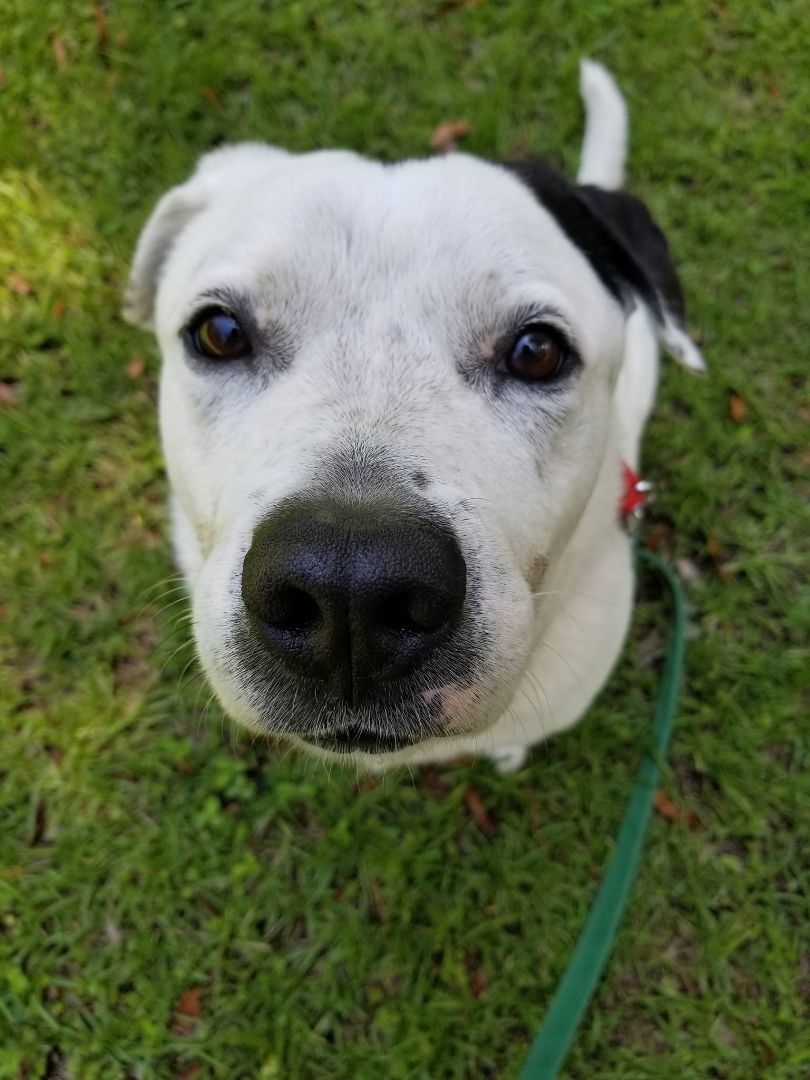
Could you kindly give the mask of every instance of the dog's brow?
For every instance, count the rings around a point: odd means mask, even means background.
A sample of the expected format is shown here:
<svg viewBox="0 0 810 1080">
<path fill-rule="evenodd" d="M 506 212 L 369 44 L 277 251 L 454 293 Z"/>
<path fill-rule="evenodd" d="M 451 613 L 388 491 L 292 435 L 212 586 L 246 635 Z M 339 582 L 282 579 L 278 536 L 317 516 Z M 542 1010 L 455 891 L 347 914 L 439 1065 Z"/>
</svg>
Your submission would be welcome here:
<svg viewBox="0 0 810 1080">
<path fill-rule="evenodd" d="M 253 298 L 244 290 L 231 286 L 222 286 L 208 289 L 198 295 L 197 304 L 208 302 L 219 304 L 236 312 L 249 312 L 253 310 L 254 306 Z"/>
<path fill-rule="evenodd" d="M 520 300 L 506 309 L 504 324 L 508 333 L 518 333 L 523 327 L 536 323 L 549 323 L 563 333 L 572 347 L 580 358 L 582 354 L 580 338 L 570 318 L 555 305 L 544 302 L 533 302 L 529 300 Z"/>
</svg>

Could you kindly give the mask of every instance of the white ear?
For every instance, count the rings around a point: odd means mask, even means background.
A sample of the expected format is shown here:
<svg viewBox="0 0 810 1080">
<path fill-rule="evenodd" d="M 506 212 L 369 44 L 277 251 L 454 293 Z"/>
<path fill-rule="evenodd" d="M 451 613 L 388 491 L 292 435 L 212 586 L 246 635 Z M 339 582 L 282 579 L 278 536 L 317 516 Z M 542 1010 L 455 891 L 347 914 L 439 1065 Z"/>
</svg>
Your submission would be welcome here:
<svg viewBox="0 0 810 1080">
<path fill-rule="evenodd" d="M 205 192 L 192 180 L 186 184 L 172 189 L 159 200 L 140 236 L 136 249 L 125 294 L 122 312 L 125 319 L 132 324 L 144 327 L 152 327 L 154 304 L 159 276 L 169 252 L 177 237 L 185 226 L 206 204 Z"/>
<path fill-rule="evenodd" d="M 157 203 L 138 241 L 125 294 L 122 312 L 125 319 L 138 326 L 152 327 L 155 297 L 161 273 L 171 249 L 180 234 L 190 221 L 210 204 L 213 198 L 242 187 L 263 171 L 273 170 L 289 156 L 282 150 L 256 143 L 221 147 L 201 158 L 195 172 L 187 182 L 168 191 Z"/>
</svg>

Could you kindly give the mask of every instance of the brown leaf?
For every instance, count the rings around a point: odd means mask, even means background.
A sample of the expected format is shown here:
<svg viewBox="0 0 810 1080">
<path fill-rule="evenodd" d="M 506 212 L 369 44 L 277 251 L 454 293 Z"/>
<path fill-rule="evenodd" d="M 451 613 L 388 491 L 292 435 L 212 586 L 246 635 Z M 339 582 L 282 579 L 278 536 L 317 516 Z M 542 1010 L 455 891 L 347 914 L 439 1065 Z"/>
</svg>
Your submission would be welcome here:
<svg viewBox="0 0 810 1080">
<path fill-rule="evenodd" d="M 488 986 L 488 982 L 487 977 L 482 965 L 480 954 L 474 951 L 470 951 L 465 954 L 465 964 L 468 974 L 468 983 L 471 994 L 475 997 L 480 999 L 485 996 Z"/>
<path fill-rule="evenodd" d="M 654 798 L 654 810 L 664 819 L 674 823 L 681 819 L 681 809 L 665 792 L 660 789 L 656 791 Z"/>
<path fill-rule="evenodd" d="M 492 833 L 495 827 L 479 794 L 474 788 L 470 787 L 465 793 L 465 802 L 469 813 L 481 831 L 488 835 Z"/>
<path fill-rule="evenodd" d="M 191 1062 L 180 1067 L 179 1071 L 175 1071 L 174 1080 L 192 1080 L 200 1074 L 203 1067 L 201 1062 Z"/>
<path fill-rule="evenodd" d="M 449 14 L 461 9 L 471 9 L 482 4 L 485 0 L 445 0 L 439 5 L 438 14 L 443 15 Z"/>
<path fill-rule="evenodd" d="M 441 122 L 435 129 L 430 139 L 430 145 L 436 152 L 445 153 L 455 148 L 457 141 L 471 131 L 471 125 L 468 121 L 461 119 Z"/>
<path fill-rule="evenodd" d="M 101 3 L 96 3 L 93 10 L 93 17 L 96 24 L 96 47 L 99 54 L 105 54 L 109 35 L 107 15 Z"/>
<path fill-rule="evenodd" d="M 426 766 L 421 769 L 418 782 L 420 789 L 436 799 L 442 799 L 447 796 L 449 789 L 439 770 L 432 766 Z"/>
<path fill-rule="evenodd" d="M 369 882 L 369 889 L 372 909 L 381 923 L 387 922 L 388 917 L 388 913 L 378 879 L 372 877 Z"/>
<path fill-rule="evenodd" d="M 143 375 L 145 368 L 145 363 L 143 358 L 139 356 L 134 356 L 127 364 L 125 370 L 128 377 L 133 380 L 139 379 Z"/>
<path fill-rule="evenodd" d="M 58 298 L 53 304 L 51 310 L 51 319 L 54 321 L 59 321 L 63 316 L 66 309 L 66 305 L 64 301 Z"/>
<path fill-rule="evenodd" d="M 105 920 L 104 929 L 104 937 L 107 942 L 112 945 L 120 945 L 123 939 L 123 935 L 120 929 L 111 917 L 107 916 Z"/>
<path fill-rule="evenodd" d="M 47 813 L 45 803 L 42 797 L 38 797 L 35 807 L 34 820 L 31 842 L 32 847 L 42 846 L 48 843 L 46 835 L 47 831 Z"/>
<path fill-rule="evenodd" d="M 55 59 L 58 68 L 62 70 L 67 66 L 68 60 L 67 48 L 62 38 L 57 35 L 53 35 L 50 42 L 53 55 Z"/>
<path fill-rule="evenodd" d="M 729 417 L 736 423 L 742 423 L 746 418 L 748 411 L 747 405 L 740 395 L 733 391 L 729 397 Z"/>
<path fill-rule="evenodd" d="M 687 813 L 687 817 L 686 820 L 688 828 L 692 831 L 702 830 L 707 827 L 706 822 L 698 815 L 696 811 L 690 809 Z"/>
<path fill-rule="evenodd" d="M 363 775 L 357 782 L 355 788 L 355 794 L 363 794 L 373 790 L 379 787 L 379 782 L 373 775 Z"/>
<path fill-rule="evenodd" d="M 223 103 L 217 91 L 208 85 L 203 85 L 201 88 L 201 93 L 216 109 L 221 110 L 223 109 Z"/>
<path fill-rule="evenodd" d="M 710 557 L 716 562 L 720 561 L 724 557 L 724 553 L 719 541 L 714 534 L 708 534 L 706 538 L 706 550 Z"/>
<path fill-rule="evenodd" d="M 650 529 L 647 533 L 644 539 L 644 545 L 648 550 L 657 551 L 671 542 L 671 530 L 666 524 L 660 523 Z"/>
<path fill-rule="evenodd" d="M 30 282 L 17 272 L 12 272 L 6 276 L 6 286 L 12 293 L 23 296 L 30 295 L 34 290 Z"/>
<path fill-rule="evenodd" d="M 179 1014 L 196 1019 L 202 1018 L 202 1008 L 201 999 L 204 988 L 197 985 L 186 990 L 181 994 L 176 1010 Z"/>
<path fill-rule="evenodd" d="M 540 808 L 537 804 L 537 800 L 534 795 L 529 795 L 527 800 L 529 805 L 529 820 L 531 823 L 531 833 L 539 833 L 543 820 L 540 812 Z"/>
<path fill-rule="evenodd" d="M 535 833 L 539 831 L 542 823 L 542 819 L 540 809 L 534 796 L 530 793 L 527 800 L 528 801 L 530 818 L 532 829 Z"/>
<path fill-rule="evenodd" d="M 15 404 L 17 389 L 15 384 L 4 381 L 0 381 L 0 404 L 7 406 Z"/>
</svg>

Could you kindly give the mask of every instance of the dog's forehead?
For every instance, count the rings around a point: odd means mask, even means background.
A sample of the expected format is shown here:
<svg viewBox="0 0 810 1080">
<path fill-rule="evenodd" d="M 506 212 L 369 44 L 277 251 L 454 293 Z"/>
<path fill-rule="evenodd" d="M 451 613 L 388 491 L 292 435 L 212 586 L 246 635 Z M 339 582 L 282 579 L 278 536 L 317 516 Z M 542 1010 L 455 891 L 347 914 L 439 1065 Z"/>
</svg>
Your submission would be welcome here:
<svg viewBox="0 0 810 1080">
<path fill-rule="evenodd" d="M 294 289 L 298 296 L 318 296 L 320 304 L 345 303 L 361 295 L 367 305 L 378 299 L 394 303 L 404 288 L 410 300 L 419 295 L 429 300 L 441 283 L 441 304 L 484 305 L 529 302 L 540 288 L 544 299 L 569 308 L 573 321 L 583 309 L 616 308 L 585 257 L 531 192 L 505 168 L 461 154 L 387 165 L 342 152 L 285 157 L 275 168 L 260 170 L 257 175 L 235 174 L 232 183 L 222 184 L 197 223 L 182 236 L 167 275 L 187 297 L 227 284 L 250 292 Z"/>
</svg>

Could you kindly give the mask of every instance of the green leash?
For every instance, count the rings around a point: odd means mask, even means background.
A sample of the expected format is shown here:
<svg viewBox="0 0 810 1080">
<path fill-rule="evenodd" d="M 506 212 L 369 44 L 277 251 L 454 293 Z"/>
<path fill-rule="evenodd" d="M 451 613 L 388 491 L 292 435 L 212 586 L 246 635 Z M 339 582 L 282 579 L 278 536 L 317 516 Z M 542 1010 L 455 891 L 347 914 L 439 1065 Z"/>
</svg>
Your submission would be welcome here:
<svg viewBox="0 0 810 1080">
<path fill-rule="evenodd" d="M 671 735 L 683 667 L 685 644 L 685 598 L 674 571 L 656 555 L 636 544 L 638 558 L 655 569 L 667 582 L 672 600 L 671 630 L 654 719 L 651 743 L 639 768 L 633 789 L 618 835 L 615 849 L 579 939 L 520 1074 L 520 1080 L 555 1080 L 566 1058 L 578 1027 L 586 1011 L 611 951 L 638 868 L 655 792 Z"/>
</svg>

